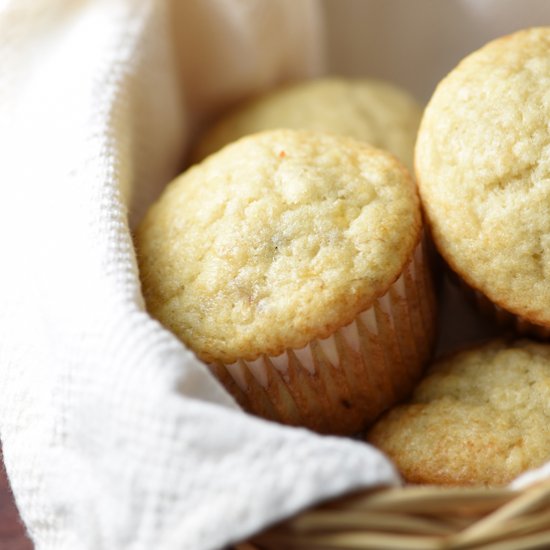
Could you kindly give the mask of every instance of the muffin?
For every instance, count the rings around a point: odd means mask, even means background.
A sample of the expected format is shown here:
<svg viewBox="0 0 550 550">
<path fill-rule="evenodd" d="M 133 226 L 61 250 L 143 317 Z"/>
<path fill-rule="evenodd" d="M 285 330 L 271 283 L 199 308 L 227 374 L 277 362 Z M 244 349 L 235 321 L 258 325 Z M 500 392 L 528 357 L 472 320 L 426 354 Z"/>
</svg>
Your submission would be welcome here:
<svg viewBox="0 0 550 550">
<path fill-rule="evenodd" d="M 244 409 L 269 419 L 307 427 L 324 433 L 351 434 L 363 428 L 394 402 L 406 395 L 418 377 L 432 347 L 434 331 L 434 305 L 430 275 L 424 258 L 419 200 L 410 175 L 393 156 L 350 138 L 306 131 L 278 130 L 253 135 L 233 143 L 176 179 L 149 211 L 137 232 L 136 245 L 143 291 L 148 310 L 203 360 Z"/>
<path fill-rule="evenodd" d="M 550 433 L 547 428 L 550 411 L 550 346 L 523 340 L 510 343 L 499 340 L 482 346 L 455 354 L 436 363 L 415 390 L 410 402 L 393 408 L 380 419 L 368 433 L 368 441 L 380 448 L 393 460 L 407 482 L 413 483 L 436 484 L 451 486 L 504 486 L 524 471 L 540 466 L 550 459 Z"/>
<path fill-rule="evenodd" d="M 550 336 L 550 220 L 548 209 L 550 202 L 550 128 L 547 121 L 550 117 L 550 55 L 550 28 L 534 28 L 495 40 L 462 61 L 438 86 L 426 109 L 420 128 L 416 150 L 416 173 L 422 200 L 432 234 L 439 252 L 480 304 L 499 318 L 512 320 L 520 330 Z"/>
<path fill-rule="evenodd" d="M 265 130 L 283 128 L 314 130 L 340 134 L 364 141 L 376 147 L 392 152 L 412 171 L 414 145 L 422 111 L 417 102 L 406 92 L 388 83 L 365 79 L 324 78 L 297 83 L 268 93 L 241 106 L 223 118 L 204 135 L 193 155 L 194 160 L 199 160 L 218 150 L 223 146 L 243 136 Z"/>
</svg>

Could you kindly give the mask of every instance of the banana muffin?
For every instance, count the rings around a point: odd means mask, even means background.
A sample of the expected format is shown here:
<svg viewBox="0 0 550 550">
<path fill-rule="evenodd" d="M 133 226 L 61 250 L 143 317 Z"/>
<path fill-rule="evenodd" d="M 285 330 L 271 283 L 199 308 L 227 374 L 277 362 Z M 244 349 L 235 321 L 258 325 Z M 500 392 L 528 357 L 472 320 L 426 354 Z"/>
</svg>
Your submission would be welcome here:
<svg viewBox="0 0 550 550">
<path fill-rule="evenodd" d="M 491 42 L 462 61 L 438 86 L 426 109 L 420 128 L 416 150 L 416 173 L 422 201 L 436 246 L 450 267 L 485 307 L 489 304 L 496 317 L 512 319 L 521 330 L 550 337 L 550 214 L 550 128 L 547 121 L 550 117 L 550 28 L 532 28 Z"/>
<path fill-rule="evenodd" d="M 540 466 L 550 459 L 550 433 L 548 429 L 550 414 L 550 346 L 523 340 L 510 343 L 500 340 L 455 354 L 436 363 L 415 390 L 410 402 L 393 408 L 380 419 L 369 432 L 367 439 L 387 454 L 395 463 L 407 482 L 422 484 L 438 484 L 450 486 L 503 486 L 525 471 Z"/>
<path fill-rule="evenodd" d="M 410 391 L 432 349 L 434 329 L 434 302 L 431 280 L 424 254 L 419 202 L 412 178 L 393 156 L 350 138 L 306 131 L 276 130 L 247 137 L 228 146 L 177 178 L 150 210 L 136 233 L 136 245 L 144 296 L 150 313 L 170 329 L 205 362 L 245 409 L 271 419 L 328 433 L 353 433 L 363 428 L 383 411 Z"/>
<path fill-rule="evenodd" d="M 405 91 L 385 82 L 368 79 L 346 79 L 333 77 L 300 82 L 268 93 L 248 102 L 226 115 L 204 135 L 195 151 L 193 158 L 199 160 L 238 138 L 264 130 L 283 128 L 314 130 L 340 134 L 364 141 L 376 147 L 392 152 L 412 171 L 414 145 L 422 111 L 415 99 Z"/>
</svg>

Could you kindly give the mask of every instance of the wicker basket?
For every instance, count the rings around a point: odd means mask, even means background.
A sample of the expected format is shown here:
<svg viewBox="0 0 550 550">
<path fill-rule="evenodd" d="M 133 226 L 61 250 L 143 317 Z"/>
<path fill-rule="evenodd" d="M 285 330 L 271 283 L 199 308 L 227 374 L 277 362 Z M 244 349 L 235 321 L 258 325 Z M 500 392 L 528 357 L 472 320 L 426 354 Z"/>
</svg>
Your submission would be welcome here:
<svg viewBox="0 0 550 550">
<path fill-rule="evenodd" d="M 273 527 L 254 537 L 248 542 L 237 546 L 236 550 L 368 550 L 391 550 L 474 549 L 497 550 L 550 549 L 550 481 L 523 490 L 417 487 L 378 490 L 354 495 L 317 506 Z"/>
</svg>

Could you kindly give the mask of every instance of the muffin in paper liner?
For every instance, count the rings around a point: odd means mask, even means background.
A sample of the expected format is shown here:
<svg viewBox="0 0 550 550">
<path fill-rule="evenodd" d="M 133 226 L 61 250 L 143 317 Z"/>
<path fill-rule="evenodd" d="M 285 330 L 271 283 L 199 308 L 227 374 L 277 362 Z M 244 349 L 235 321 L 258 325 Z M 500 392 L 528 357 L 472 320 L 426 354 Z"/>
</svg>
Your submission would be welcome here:
<svg viewBox="0 0 550 550">
<path fill-rule="evenodd" d="M 412 177 L 394 156 L 351 138 L 309 131 L 277 130 L 251 135 L 225 147 L 175 180 L 150 210 L 136 233 L 136 247 L 144 296 L 149 312 L 171 330 L 203 360 L 245 410 L 269 419 L 333 434 L 352 434 L 364 428 L 383 411 L 410 391 L 430 354 L 434 340 L 435 307 L 433 285 L 429 270 L 418 195 Z"/>
<path fill-rule="evenodd" d="M 460 278 L 460 285 L 481 311 L 489 314 L 500 323 L 514 326 L 519 332 L 543 338 L 550 338 L 550 276 L 548 259 L 550 251 L 550 219 L 547 209 L 550 199 L 548 176 L 550 167 L 548 118 L 550 110 L 547 82 L 550 74 L 550 26 L 521 30 L 488 43 L 462 60 L 438 85 L 424 112 L 415 149 L 415 170 L 427 223 L 437 249 L 453 273 Z"/>
<path fill-rule="evenodd" d="M 550 398 L 550 345 L 526 340 L 492 339 L 484 343 L 473 345 L 440 358 L 428 368 L 427 373 L 406 402 L 392 408 L 377 421 L 367 434 L 366 440 L 380 449 L 393 461 L 407 483 L 451 486 L 494 487 L 506 486 L 519 475 L 548 461 L 550 449 L 550 438 L 548 434 L 548 402 Z"/>
<path fill-rule="evenodd" d="M 301 349 L 288 349 L 278 357 L 263 355 L 252 361 L 242 359 L 228 365 L 218 361 L 209 365 L 213 372 L 244 409 L 265 418 L 287 424 L 307 427 L 322 433 L 353 434 L 363 429 L 389 407 L 407 396 L 421 375 L 423 366 L 430 357 L 435 337 L 436 321 L 436 309 L 432 275 L 426 250 L 426 239 L 422 238 L 398 279 L 387 291 L 350 323 L 325 339 L 315 339 Z"/>
</svg>

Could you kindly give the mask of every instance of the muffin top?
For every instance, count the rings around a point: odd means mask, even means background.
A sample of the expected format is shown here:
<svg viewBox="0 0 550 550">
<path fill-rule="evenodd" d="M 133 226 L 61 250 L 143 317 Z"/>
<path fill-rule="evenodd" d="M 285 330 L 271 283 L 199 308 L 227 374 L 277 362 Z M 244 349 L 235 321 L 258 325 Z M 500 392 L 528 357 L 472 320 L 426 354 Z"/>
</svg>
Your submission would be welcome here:
<svg viewBox="0 0 550 550">
<path fill-rule="evenodd" d="M 201 159 L 225 145 L 245 135 L 269 129 L 284 128 L 317 130 L 349 136 L 393 153 L 412 171 L 414 145 L 422 111 L 419 105 L 409 94 L 394 86 L 380 81 L 361 79 L 324 78 L 302 82 L 279 89 L 246 103 L 223 118 L 204 136 L 194 154 L 194 158 Z"/>
<path fill-rule="evenodd" d="M 350 138 L 306 131 L 278 130 L 252 135 L 226 147 L 172 182 L 146 216 L 136 233 L 136 246 L 144 295 L 149 311 L 176 334 L 205 361 L 233 362 L 239 358 L 254 359 L 263 354 L 278 355 L 288 348 L 301 348 L 313 339 L 326 337 L 349 322 L 387 290 L 399 275 L 419 240 L 421 223 L 419 203 L 411 177 L 393 156 Z"/>
<path fill-rule="evenodd" d="M 390 410 L 370 431 L 368 439 L 391 457 L 406 480 L 413 483 L 456 485 L 500 486 L 506 484 L 524 471 L 542 465 L 550 458 L 550 346 L 539 344 L 524 340 L 510 344 L 497 340 L 478 348 L 462 352 L 440 361 L 431 368 L 428 375 L 416 389 L 410 402 Z"/>
<path fill-rule="evenodd" d="M 550 323 L 550 159 L 550 28 L 535 28 L 493 41 L 461 62 L 438 86 L 426 110 L 420 128 L 416 151 L 417 176 L 423 202 L 435 241 L 444 258 L 465 281 L 502 307 L 539 324 Z"/>
</svg>

